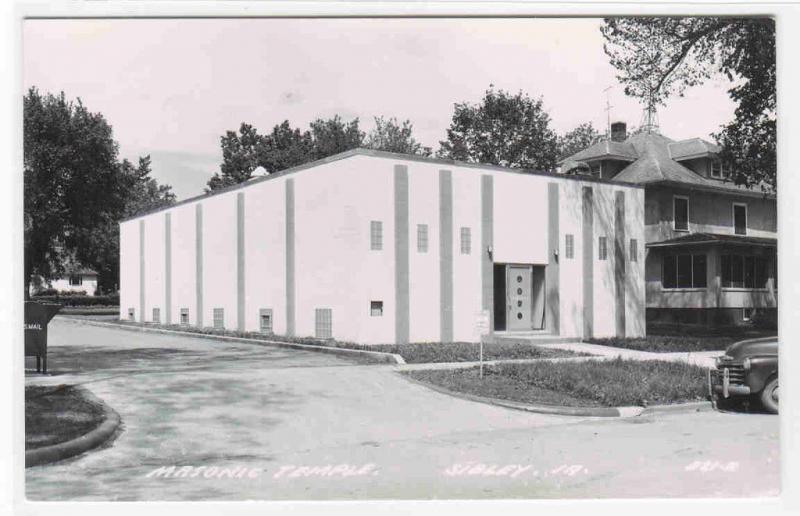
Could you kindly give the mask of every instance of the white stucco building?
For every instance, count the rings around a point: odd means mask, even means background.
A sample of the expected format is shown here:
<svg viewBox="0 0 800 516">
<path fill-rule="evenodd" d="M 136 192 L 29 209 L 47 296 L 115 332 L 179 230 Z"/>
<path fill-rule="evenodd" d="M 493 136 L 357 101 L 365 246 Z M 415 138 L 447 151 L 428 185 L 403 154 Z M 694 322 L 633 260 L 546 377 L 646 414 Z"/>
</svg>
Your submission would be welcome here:
<svg viewBox="0 0 800 516">
<path fill-rule="evenodd" d="M 180 203 L 121 223 L 120 317 L 139 321 L 203 326 L 370 343 L 477 341 L 476 320 L 488 312 L 491 334 L 539 331 L 567 337 L 642 336 L 645 331 L 644 254 L 644 192 L 641 186 L 588 177 L 521 172 L 494 166 L 480 165 L 357 149 Z"/>
</svg>

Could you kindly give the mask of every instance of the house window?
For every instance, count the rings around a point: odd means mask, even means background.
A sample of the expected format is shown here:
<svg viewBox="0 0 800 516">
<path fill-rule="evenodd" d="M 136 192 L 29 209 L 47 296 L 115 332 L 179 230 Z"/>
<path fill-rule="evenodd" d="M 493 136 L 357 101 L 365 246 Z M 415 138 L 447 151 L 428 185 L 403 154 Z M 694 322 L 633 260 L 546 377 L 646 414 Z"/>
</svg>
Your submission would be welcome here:
<svg viewBox="0 0 800 516">
<path fill-rule="evenodd" d="M 374 317 L 379 317 L 383 315 L 383 301 L 370 301 L 370 315 Z"/>
<path fill-rule="evenodd" d="M 72 286 L 81 286 L 82 284 L 82 276 L 80 275 L 70 275 L 69 278 L 69 284 Z"/>
<path fill-rule="evenodd" d="M 135 319 L 135 309 L 133 308 L 128 308 L 128 318 L 130 321 L 134 321 Z"/>
<path fill-rule="evenodd" d="M 723 170 L 722 163 L 720 159 L 712 159 L 711 164 L 711 172 L 710 174 L 712 178 L 723 178 Z"/>
<path fill-rule="evenodd" d="M 598 260 L 607 260 L 607 237 L 601 236 L 598 241 Z"/>
<path fill-rule="evenodd" d="M 662 264 L 662 287 L 666 289 L 683 288 L 707 288 L 707 260 L 705 254 L 682 254 L 680 255 L 665 255 Z"/>
<path fill-rule="evenodd" d="M 213 327 L 216 329 L 224 329 L 224 308 L 213 308 Z"/>
<path fill-rule="evenodd" d="M 574 259 L 574 236 L 571 234 L 565 234 L 565 254 L 567 259 Z"/>
<path fill-rule="evenodd" d="M 733 206 L 733 214 L 734 230 L 736 235 L 746 235 L 747 219 L 747 207 L 745 204 L 741 204 L 735 203 Z"/>
<path fill-rule="evenodd" d="M 753 256 L 731 255 L 722 255 L 720 260 L 721 268 L 721 279 L 723 288 L 736 288 L 759 289 L 767 288 L 768 272 L 769 261 L 766 257 Z"/>
<path fill-rule="evenodd" d="M 751 321 L 753 314 L 753 308 L 743 308 L 742 311 L 742 320 L 745 321 Z"/>
<path fill-rule="evenodd" d="M 315 311 L 315 336 L 319 339 L 328 339 L 332 338 L 332 310 L 328 308 L 317 308 Z"/>
<path fill-rule="evenodd" d="M 630 262 L 638 262 L 638 243 L 637 239 L 630 239 L 629 258 Z"/>
<path fill-rule="evenodd" d="M 370 221 L 370 250 L 382 250 L 382 221 Z"/>
<path fill-rule="evenodd" d="M 259 310 L 259 326 L 261 333 L 272 334 L 273 332 L 273 318 L 272 309 L 263 309 L 263 308 Z"/>
<path fill-rule="evenodd" d="M 417 247 L 419 253 L 428 253 L 428 224 L 417 224 Z"/>
<path fill-rule="evenodd" d="M 471 253 L 471 231 L 469 227 L 461 227 L 460 230 L 460 248 L 461 254 L 467 255 Z"/>
<path fill-rule="evenodd" d="M 689 201 L 687 197 L 676 196 L 673 198 L 674 218 L 674 229 L 677 231 L 688 231 L 689 229 L 688 223 L 689 217 Z"/>
<path fill-rule="evenodd" d="M 155 323 L 160 323 L 160 308 L 153 308 L 152 311 L 152 322 Z"/>
<path fill-rule="evenodd" d="M 181 308 L 180 311 L 180 324 L 183 325 L 188 325 L 189 323 L 189 309 L 187 308 Z"/>
</svg>

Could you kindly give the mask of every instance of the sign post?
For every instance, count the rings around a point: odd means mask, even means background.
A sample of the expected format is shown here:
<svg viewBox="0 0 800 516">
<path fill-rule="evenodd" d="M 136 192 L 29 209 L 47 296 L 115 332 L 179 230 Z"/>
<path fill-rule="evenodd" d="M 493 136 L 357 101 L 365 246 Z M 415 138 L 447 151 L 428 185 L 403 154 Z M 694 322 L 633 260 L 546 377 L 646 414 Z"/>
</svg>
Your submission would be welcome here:
<svg viewBox="0 0 800 516">
<path fill-rule="evenodd" d="M 488 310 L 483 310 L 475 314 L 475 325 L 474 332 L 479 342 L 479 378 L 483 379 L 483 360 L 484 352 L 483 347 L 484 341 L 484 337 L 490 333 L 490 314 Z"/>
</svg>

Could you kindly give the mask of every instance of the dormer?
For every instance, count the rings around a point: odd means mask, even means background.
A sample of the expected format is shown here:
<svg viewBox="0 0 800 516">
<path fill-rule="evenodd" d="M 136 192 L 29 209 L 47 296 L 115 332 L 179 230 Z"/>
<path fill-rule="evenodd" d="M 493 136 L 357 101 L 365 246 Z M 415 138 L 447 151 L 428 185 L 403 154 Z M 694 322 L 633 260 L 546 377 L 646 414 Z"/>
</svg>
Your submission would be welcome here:
<svg viewBox="0 0 800 516">
<path fill-rule="evenodd" d="M 672 159 L 705 178 L 715 180 L 724 180 L 726 176 L 726 172 L 719 157 L 720 147 L 712 143 L 699 138 L 691 139 L 670 143 L 668 147 Z"/>
</svg>

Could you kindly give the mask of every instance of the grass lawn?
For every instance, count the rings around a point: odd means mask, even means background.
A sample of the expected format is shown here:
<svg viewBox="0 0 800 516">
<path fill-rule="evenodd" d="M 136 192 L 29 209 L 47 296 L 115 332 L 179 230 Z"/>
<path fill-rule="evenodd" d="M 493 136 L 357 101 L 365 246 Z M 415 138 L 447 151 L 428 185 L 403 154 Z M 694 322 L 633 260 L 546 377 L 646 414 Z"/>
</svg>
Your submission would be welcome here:
<svg viewBox="0 0 800 516">
<path fill-rule="evenodd" d="M 503 364 L 486 367 L 483 380 L 478 377 L 478 369 L 411 371 L 403 373 L 415 379 L 433 384 L 453 391 L 494 398 L 543 405 L 556 405 L 576 407 L 587 407 L 644 406 L 706 400 L 706 376 L 703 368 L 682 363 L 659 361 L 640 361 L 615 359 L 606 361 L 562 362 L 541 362 L 518 364 Z"/>
<path fill-rule="evenodd" d="M 27 386 L 25 390 L 25 449 L 33 449 L 65 442 L 84 435 L 101 424 L 104 419 L 103 411 L 101 407 L 83 397 L 80 390 L 69 386 Z"/>
<path fill-rule="evenodd" d="M 290 337 L 279 335 L 268 335 L 257 332 L 244 332 L 176 325 L 157 325 L 148 323 L 143 326 L 193 333 L 247 338 L 333 347 L 400 354 L 407 363 L 434 363 L 479 361 L 479 344 L 465 342 L 447 343 L 434 342 L 401 344 L 385 344 L 367 345 L 350 342 L 331 340 L 323 340 L 310 337 Z M 539 348 L 529 344 L 513 343 L 484 344 L 484 360 L 570 357 L 587 356 L 587 354 L 568 351 Z M 141 322 L 117 321 L 126 325 L 142 326 Z"/>
<path fill-rule="evenodd" d="M 636 350 L 654 352 L 683 352 L 706 351 L 722 351 L 733 343 L 745 339 L 769 336 L 778 334 L 776 330 L 766 330 L 749 327 L 733 327 L 715 328 L 687 325 L 648 325 L 647 330 L 648 335 L 644 338 L 622 338 L 586 339 L 585 342 Z"/>
</svg>

